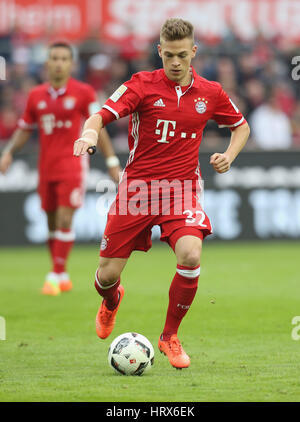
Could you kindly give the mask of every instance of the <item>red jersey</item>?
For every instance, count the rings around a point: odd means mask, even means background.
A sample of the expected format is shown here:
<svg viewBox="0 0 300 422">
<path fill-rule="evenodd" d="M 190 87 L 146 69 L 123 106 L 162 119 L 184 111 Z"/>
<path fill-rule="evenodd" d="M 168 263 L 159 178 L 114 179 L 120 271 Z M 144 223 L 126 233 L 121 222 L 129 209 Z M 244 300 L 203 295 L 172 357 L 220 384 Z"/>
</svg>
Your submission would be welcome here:
<svg viewBox="0 0 300 422">
<path fill-rule="evenodd" d="M 115 119 L 131 114 L 128 140 L 130 153 L 125 170 L 129 179 L 141 179 L 148 181 L 155 179 L 180 180 L 194 180 L 200 177 L 199 158 L 199 149 L 205 125 L 209 119 L 215 120 L 220 127 L 228 127 L 232 130 L 246 122 L 242 114 L 224 91 L 219 83 L 207 80 L 199 76 L 191 67 L 192 81 L 188 87 L 183 87 L 168 79 L 163 69 L 150 72 L 141 72 L 134 74 L 130 80 L 121 85 L 107 101 L 99 112 L 103 119 L 104 125 Z"/>
<path fill-rule="evenodd" d="M 84 156 L 79 159 L 73 155 L 73 148 L 74 142 L 80 135 L 80 131 L 83 119 L 86 119 L 100 108 L 96 98 L 96 93 L 92 87 L 70 77 L 65 87 L 56 90 L 49 83 L 45 83 L 33 88 L 29 95 L 26 108 L 22 117 L 18 123 L 19 128 L 31 130 L 37 127 L 39 130 L 40 148 L 39 161 L 39 172 L 40 180 L 57 181 L 68 179 L 81 178 L 88 165 L 88 157 Z"/>
</svg>

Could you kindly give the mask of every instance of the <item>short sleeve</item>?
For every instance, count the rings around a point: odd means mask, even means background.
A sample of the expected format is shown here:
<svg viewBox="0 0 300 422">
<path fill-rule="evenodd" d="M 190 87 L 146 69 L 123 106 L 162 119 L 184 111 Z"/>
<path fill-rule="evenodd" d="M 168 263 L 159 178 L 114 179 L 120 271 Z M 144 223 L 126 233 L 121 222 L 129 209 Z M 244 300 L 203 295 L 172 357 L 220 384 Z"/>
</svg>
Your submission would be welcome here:
<svg viewBox="0 0 300 422">
<path fill-rule="evenodd" d="M 215 109 L 213 114 L 212 119 L 216 121 L 220 129 L 221 128 L 227 127 L 232 130 L 233 130 L 237 127 L 247 122 L 244 117 L 237 107 L 227 94 L 222 88 L 219 83 L 219 91 Z"/>
<path fill-rule="evenodd" d="M 111 117 L 110 121 L 124 117 L 135 112 L 140 105 L 144 96 L 142 87 L 142 83 L 140 79 L 139 74 L 134 74 L 131 79 L 120 86 L 103 105 L 103 109 L 105 109 L 106 122 L 108 123 L 106 109 L 111 113 Z M 105 114 L 100 111 L 99 114 Z"/>
<path fill-rule="evenodd" d="M 91 86 L 87 85 L 85 90 L 83 94 L 83 99 L 82 112 L 84 117 L 87 118 L 96 113 L 101 109 L 101 106 L 98 100 L 97 95 L 95 91 Z"/>
<path fill-rule="evenodd" d="M 18 122 L 18 126 L 20 129 L 27 130 L 32 130 L 36 128 L 37 126 L 37 122 L 34 103 L 34 96 L 32 92 L 31 92 L 28 97 L 25 109 L 23 114 L 19 120 Z"/>
</svg>

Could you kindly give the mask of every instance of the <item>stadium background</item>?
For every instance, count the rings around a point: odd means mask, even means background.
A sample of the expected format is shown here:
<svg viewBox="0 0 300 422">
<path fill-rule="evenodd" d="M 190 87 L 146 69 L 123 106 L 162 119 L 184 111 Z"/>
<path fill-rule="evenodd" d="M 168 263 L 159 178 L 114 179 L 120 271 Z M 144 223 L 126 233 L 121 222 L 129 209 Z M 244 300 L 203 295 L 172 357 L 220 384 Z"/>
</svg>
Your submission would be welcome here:
<svg viewBox="0 0 300 422">
<path fill-rule="evenodd" d="M 252 128 L 251 138 L 229 173 L 217 176 L 209 165 L 209 154 L 226 148 L 231 132 L 218 130 L 212 122 L 206 128 L 200 154 L 201 166 L 205 181 L 204 206 L 213 223 L 215 234 L 203 247 L 199 289 L 192 307 L 183 322 L 179 333 L 193 362 L 187 371 L 175 371 L 157 350 L 156 344 L 165 316 L 168 298 L 168 288 L 176 263 L 167 245 L 158 242 L 147 254 L 136 252 L 122 274 L 126 292 L 113 335 L 100 342 L 93 328 L 99 299 L 93 287 L 93 279 L 105 217 L 101 212 L 105 207 L 96 188 L 98 181 L 107 176 L 104 162 L 100 154 L 92 157 L 85 206 L 77 212 L 74 224 L 77 238 L 68 267 L 74 283 L 73 292 L 53 298 L 38 294 L 50 262 L 45 242 L 47 234 L 45 217 L 40 210 L 36 191 L 38 142 L 37 133 L 17 156 L 9 173 L 0 177 L 0 340 L 4 339 L 4 322 L 6 326 L 6 341 L 0 341 L 0 401 L 113 401 L 117 403 L 126 401 L 300 401 L 299 365 L 300 320 L 299 311 L 300 163 L 300 85 L 299 81 L 300 1 L 296 0 L 140 0 L 29 0 L 0 0 L 0 55 L 6 59 L 6 79 L 0 80 L 0 150 L 6 145 L 23 110 L 28 93 L 32 86 L 46 79 L 44 64 L 48 43 L 60 39 L 72 41 L 76 54 L 75 76 L 93 85 L 102 103 L 133 72 L 153 69 L 161 65 L 155 52 L 159 27 L 167 17 L 178 16 L 191 20 L 195 26 L 199 53 L 193 65 L 202 76 L 219 81 L 245 114 Z M 107 365 L 107 350 L 113 337 L 131 330 L 144 334 L 155 347 L 155 365 L 149 375 L 137 378 L 119 377 Z M 108 127 L 118 155 L 124 165 L 127 158 L 127 120 L 123 119 Z"/>
<path fill-rule="evenodd" d="M 156 51 L 160 24 L 169 16 L 180 16 L 191 20 L 195 26 L 198 53 L 193 65 L 202 76 L 220 82 L 247 118 L 253 131 L 244 151 L 236 161 L 230 173 L 221 176 L 213 173 L 208 165 L 210 153 L 225 150 L 230 134 L 227 129 L 219 130 L 214 122 L 210 122 L 205 131 L 200 154 L 200 162 L 205 183 L 204 204 L 214 226 L 214 239 L 261 239 L 300 238 L 300 85 L 296 62 L 300 41 L 300 3 L 293 1 L 208 1 L 180 0 L 161 2 L 155 0 L 136 2 L 132 0 L 22 1 L 1 0 L 0 5 L 0 55 L 6 59 L 6 79 L 0 82 L 0 149 L 8 141 L 24 108 L 29 89 L 47 78 L 44 66 L 49 42 L 63 39 L 73 43 L 76 59 L 74 76 L 91 84 L 97 91 L 100 103 L 104 102 L 118 86 L 135 72 L 142 70 L 152 70 L 162 66 Z M 1 209 L 0 213 L 1 229 L 0 244 L 43 243 L 47 238 L 46 220 L 40 209 L 38 196 L 35 192 L 37 183 L 36 160 L 38 149 L 38 139 L 36 133 L 26 147 L 17 157 L 8 175 L 0 175 Z M 98 180 L 107 176 L 103 159 L 99 155 L 91 160 L 92 171 L 88 181 L 88 190 L 85 205 L 75 216 L 74 227 L 79 242 L 95 241 L 101 237 L 105 224 L 105 203 L 100 199 L 101 194 L 95 192 Z M 108 126 L 116 151 L 124 166 L 127 158 L 127 119 L 123 119 Z M 154 229 L 153 238 L 158 237 L 158 231 Z M 14 219 L 14 230 L 9 229 Z"/>
</svg>

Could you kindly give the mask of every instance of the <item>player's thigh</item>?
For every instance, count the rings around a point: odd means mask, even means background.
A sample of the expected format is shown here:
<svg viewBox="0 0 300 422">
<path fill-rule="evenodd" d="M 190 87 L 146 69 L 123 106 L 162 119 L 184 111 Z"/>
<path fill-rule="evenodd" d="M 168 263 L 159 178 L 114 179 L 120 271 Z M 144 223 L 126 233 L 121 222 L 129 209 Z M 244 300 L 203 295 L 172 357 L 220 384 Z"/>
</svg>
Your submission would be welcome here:
<svg viewBox="0 0 300 422">
<path fill-rule="evenodd" d="M 76 209 L 71 207 L 59 205 L 56 211 L 56 228 L 59 229 L 70 229 L 72 225 L 73 216 Z"/>
<path fill-rule="evenodd" d="M 200 260 L 202 248 L 202 238 L 190 235 L 184 235 L 178 239 L 175 245 L 175 253 L 177 260 L 177 264 L 191 267 L 195 267 L 200 265 Z"/>
<path fill-rule="evenodd" d="M 117 281 L 121 274 L 129 258 L 109 258 L 100 256 L 99 265 L 97 272 L 98 279 L 102 286 L 108 286 L 112 284 Z"/>
<path fill-rule="evenodd" d="M 83 205 L 85 193 L 85 187 L 84 182 L 82 178 L 75 178 L 74 180 L 68 181 L 67 181 L 62 185 L 63 189 L 61 189 L 61 194 L 63 198 L 60 203 L 62 204 L 60 205 L 68 206 L 75 209 L 79 208 Z"/>
<path fill-rule="evenodd" d="M 56 184 L 57 183 L 45 181 L 40 180 L 39 183 L 38 189 L 38 193 L 40 197 L 41 204 L 41 208 L 48 214 L 49 213 L 55 213 L 57 206 Z M 50 224 L 53 223 L 51 219 Z"/>
</svg>

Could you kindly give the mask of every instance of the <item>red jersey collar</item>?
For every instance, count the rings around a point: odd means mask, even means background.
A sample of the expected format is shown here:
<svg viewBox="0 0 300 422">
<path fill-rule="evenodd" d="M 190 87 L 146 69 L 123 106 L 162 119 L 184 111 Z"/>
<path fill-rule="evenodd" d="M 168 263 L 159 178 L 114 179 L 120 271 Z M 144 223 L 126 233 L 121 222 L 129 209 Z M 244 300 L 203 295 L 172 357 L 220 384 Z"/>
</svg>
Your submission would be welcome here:
<svg viewBox="0 0 300 422">
<path fill-rule="evenodd" d="M 47 91 L 50 95 L 52 98 L 56 99 L 60 96 L 65 94 L 67 90 L 69 85 L 70 80 L 69 78 L 66 84 L 66 85 L 58 89 L 55 89 L 48 81 L 47 86 Z"/>
<path fill-rule="evenodd" d="M 198 88 L 199 86 L 200 78 L 198 74 L 197 74 L 195 70 L 191 65 L 190 70 L 190 72 L 192 77 L 192 81 L 190 85 L 190 87 L 194 87 Z M 171 80 L 166 76 L 164 69 L 162 69 L 162 74 L 163 78 L 168 85 L 173 88 L 178 85 L 178 83 Z"/>
</svg>

